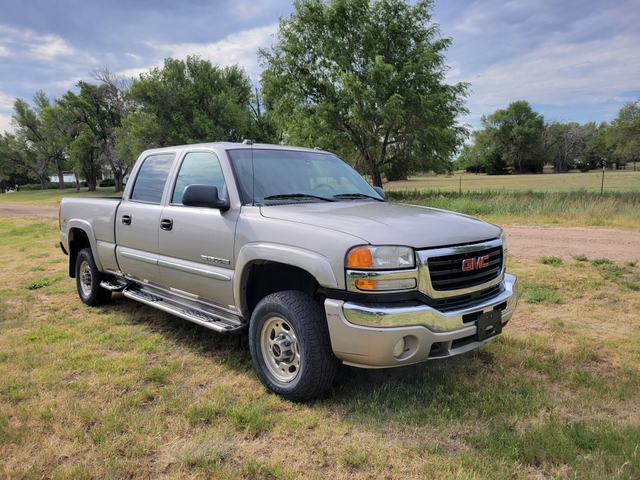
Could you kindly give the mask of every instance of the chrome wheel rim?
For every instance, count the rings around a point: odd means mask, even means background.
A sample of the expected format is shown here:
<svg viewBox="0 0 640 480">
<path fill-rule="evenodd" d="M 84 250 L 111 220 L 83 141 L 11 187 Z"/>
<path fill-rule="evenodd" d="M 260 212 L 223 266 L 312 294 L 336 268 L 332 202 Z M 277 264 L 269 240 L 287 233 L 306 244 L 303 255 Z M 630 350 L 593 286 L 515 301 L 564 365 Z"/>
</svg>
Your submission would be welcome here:
<svg viewBox="0 0 640 480">
<path fill-rule="evenodd" d="M 281 317 L 275 316 L 266 320 L 262 328 L 261 335 L 261 346 L 262 356 L 269 372 L 279 381 L 287 383 L 292 381 L 298 376 L 300 368 L 300 352 L 296 334 L 290 323 Z"/>
<path fill-rule="evenodd" d="M 79 270 L 79 282 L 82 293 L 84 297 L 89 297 L 91 293 L 92 285 L 92 278 L 91 269 L 87 261 L 82 261 Z"/>
</svg>

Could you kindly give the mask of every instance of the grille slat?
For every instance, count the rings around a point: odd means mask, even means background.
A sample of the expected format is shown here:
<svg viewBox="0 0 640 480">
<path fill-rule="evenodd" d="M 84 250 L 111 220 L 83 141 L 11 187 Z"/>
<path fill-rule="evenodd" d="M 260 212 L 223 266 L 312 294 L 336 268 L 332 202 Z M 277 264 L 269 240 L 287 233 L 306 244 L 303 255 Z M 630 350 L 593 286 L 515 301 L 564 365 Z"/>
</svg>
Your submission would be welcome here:
<svg viewBox="0 0 640 480">
<path fill-rule="evenodd" d="M 499 276 L 502 269 L 503 263 L 502 246 L 497 246 L 463 253 L 436 257 L 429 257 L 427 262 L 431 279 L 432 287 L 438 291 L 444 291 L 455 290 L 477 286 L 487 282 Z M 462 271 L 464 261 L 473 261 L 484 257 L 488 255 L 488 259 L 484 262 L 484 266 L 471 269 L 468 271 Z"/>
</svg>

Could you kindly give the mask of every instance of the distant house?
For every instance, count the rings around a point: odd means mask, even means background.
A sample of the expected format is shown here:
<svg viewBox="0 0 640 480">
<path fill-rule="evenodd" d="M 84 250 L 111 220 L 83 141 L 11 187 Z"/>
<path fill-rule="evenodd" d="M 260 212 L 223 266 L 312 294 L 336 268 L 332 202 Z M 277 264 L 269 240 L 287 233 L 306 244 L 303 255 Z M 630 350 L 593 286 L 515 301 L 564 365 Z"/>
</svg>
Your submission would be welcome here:
<svg viewBox="0 0 640 480">
<path fill-rule="evenodd" d="M 63 172 L 63 175 L 64 183 L 75 183 L 76 181 L 75 176 L 73 172 Z M 59 179 L 58 175 L 53 175 L 49 177 L 49 181 L 53 183 L 59 183 Z"/>
</svg>

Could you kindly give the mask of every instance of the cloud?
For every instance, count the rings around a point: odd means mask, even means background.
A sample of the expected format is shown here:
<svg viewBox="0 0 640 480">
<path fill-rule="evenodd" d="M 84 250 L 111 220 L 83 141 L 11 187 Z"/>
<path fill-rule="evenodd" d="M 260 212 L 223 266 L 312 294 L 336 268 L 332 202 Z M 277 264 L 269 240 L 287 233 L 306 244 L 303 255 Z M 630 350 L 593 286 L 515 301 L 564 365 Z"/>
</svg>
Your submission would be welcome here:
<svg viewBox="0 0 640 480">
<path fill-rule="evenodd" d="M 12 109 L 13 107 L 14 99 L 8 95 L 4 93 L 0 92 L 0 110 Z"/>
<path fill-rule="evenodd" d="M 57 35 L 52 34 L 40 35 L 33 31 L 28 29 L 20 29 L 5 25 L 0 25 L 0 56 L 6 56 L 14 54 L 21 54 L 36 60 L 55 60 L 59 57 L 69 57 L 76 56 L 80 53 L 70 47 L 64 39 Z M 8 44 L 12 47 L 10 50 Z M 2 52 L 7 52 L 3 55 Z"/>
<path fill-rule="evenodd" d="M 13 128 L 10 123 L 11 121 L 11 116 L 0 113 L 0 133 L 9 132 L 13 132 Z"/>
<path fill-rule="evenodd" d="M 472 93 L 469 99 L 469 108 L 473 114 L 480 112 L 489 113 L 499 108 L 505 108 L 511 102 L 517 100 L 526 100 L 531 103 L 564 106 L 588 103 L 596 104 L 618 99 L 623 92 L 636 90 L 640 76 L 640 65 L 637 61 L 637 53 L 640 49 L 640 38 L 620 36 L 607 40 L 600 40 L 583 43 L 544 45 L 518 58 L 512 58 L 505 62 L 494 64 L 472 76 L 465 77 L 461 76 L 459 70 L 451 69 L 448 76 L 449 82 L 464 81 L 470 82 Z"/>
<path fill-rule="evenodd" d="M 39 37 L 35 37 L 35 42 L 30 45 L 32 53 L 35 58 L 47 60 L 62 56 L 71 56 L 76 53 L 73 48 L 67 45 L 63 39 L 55 35 L 47 35 Z"/>
<path fill-rule="evenodd" d="M 189 55 L 198 55 L 205 59 L 209 59 L 213 63 L 223 66 L 238 65 L 243 68 L 252 77 L 257 78 L 261 70 L 259 66 L 256 53 L 258 49 L 270 45 L 269 37 L 277 31 L 278 24 L 274 23 L 267 26 L 246 30 L 232 34 L 217 42 L 205 44 L 189 43 L 162 45 L 149 43 L 154 49 L 166 56 L 177 58 L 185 58 Z"/>
</svg>

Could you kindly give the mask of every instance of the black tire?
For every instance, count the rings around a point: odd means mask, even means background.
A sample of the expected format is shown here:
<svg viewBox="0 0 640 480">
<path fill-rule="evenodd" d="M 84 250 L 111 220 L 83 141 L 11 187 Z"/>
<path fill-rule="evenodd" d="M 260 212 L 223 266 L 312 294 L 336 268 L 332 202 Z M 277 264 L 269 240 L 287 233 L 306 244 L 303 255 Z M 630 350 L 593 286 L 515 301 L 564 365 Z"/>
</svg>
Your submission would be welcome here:
<svg viewBox="0 0 640 480">
<path fill-rule="evenodd" d="M 106 303 L 111 297 L 112 292 L 101 287 L 100 284 L 106 275 L 99 271 L 94 260 L 92 252 L 90 248 L 84 248 L 78 254 L 75 269 L 76 286 L 79 296 L 83 303 L 89 306 L 96 306 Z"/>
<path fill-rule="evenodd" d="M 334 381 L 340 363 L 332 351 L 326 318 L 320 303 L 307 294 L 299 291 L 284 291 L 269 295 L 259 302 L 252 315 L 249 330 L 249 342 L 251 357 L 257 376 L 269 391 L 289 400 L 300 402 L 320 396 L 328 390 Z"/>
</svg>

